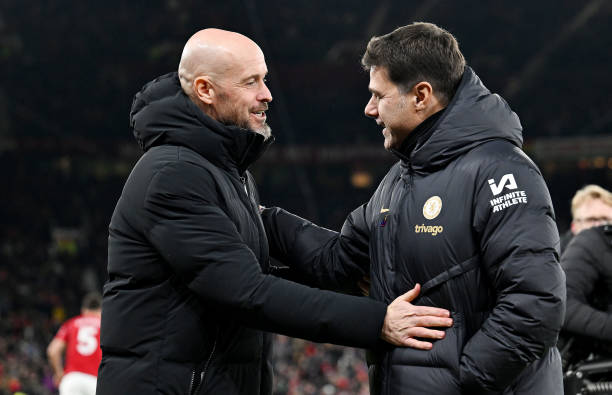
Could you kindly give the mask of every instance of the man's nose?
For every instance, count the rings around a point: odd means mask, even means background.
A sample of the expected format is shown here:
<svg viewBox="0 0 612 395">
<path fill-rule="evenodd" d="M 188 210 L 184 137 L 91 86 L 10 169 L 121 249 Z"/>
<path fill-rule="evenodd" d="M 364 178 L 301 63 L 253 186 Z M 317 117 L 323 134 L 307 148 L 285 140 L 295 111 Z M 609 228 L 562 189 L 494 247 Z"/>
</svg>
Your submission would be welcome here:
<svg viewBox="0 0 612 395">
<path fill-rule="evenodd" d="M 366 105 L 364 111 L 365 115 L 372 118 L 376 118 L 378 115 L 377 107 L 375 103 L 374 104 L 374 99 L 372 96 Z"/>
<path fill-rule="evenodd" d="M 259 101 L 266 102 L 270 102 L 274 99 L 273 98 L 269 89 L 265 83 L 263 83 L 259 94 L 257 98 L 258 100 Z"/>
</svg>

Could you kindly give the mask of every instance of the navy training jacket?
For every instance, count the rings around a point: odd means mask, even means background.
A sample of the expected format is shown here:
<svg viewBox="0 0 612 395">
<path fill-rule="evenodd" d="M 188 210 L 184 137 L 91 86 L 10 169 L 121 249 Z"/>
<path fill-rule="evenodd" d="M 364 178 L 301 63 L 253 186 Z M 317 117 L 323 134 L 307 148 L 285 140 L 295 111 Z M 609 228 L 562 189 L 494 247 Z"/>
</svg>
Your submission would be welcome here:
<svg viewBox="0 0 612 395">
<path fill-rule="evenodd" d="M 566 295 L 564 274 L 558 262 L 559 239 L 549 192 L 538 168 L 521 150 L 522 140 L 520 120 L 502 98 L 489 92 L 470 68 L 466 67 L 461 83 L 448 106 L 418 127 L 395 153 L 400 159 L 388 172 L 369 201 L 349 215 L 340 233 L 327 230 L 277 208 L 266 209 L 263 215 L 273 257 L 286 262 L 306 280 L 334 290 L 355 283 L 366 273 L 371 279 L 370 297 L 388 303 L 420 282 L 423 288 L 416 304 L 450 309 L 454 324 L 430 351 L 390 347 L 369 352 L 371 394 L 387 395 L 418 394 L 506 394 L 555 395 L 563 393 L 560 357 L 555 345 L 563 321 Z"/>
</svg>

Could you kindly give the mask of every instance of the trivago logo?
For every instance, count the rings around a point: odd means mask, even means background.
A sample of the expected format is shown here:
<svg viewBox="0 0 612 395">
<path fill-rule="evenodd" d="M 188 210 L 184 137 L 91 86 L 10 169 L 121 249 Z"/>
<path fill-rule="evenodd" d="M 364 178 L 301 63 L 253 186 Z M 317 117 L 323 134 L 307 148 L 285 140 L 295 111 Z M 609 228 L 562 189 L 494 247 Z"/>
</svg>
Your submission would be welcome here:
<svg viewBox="0 0 612 395">
<path fill-rule="evenodd" d="M 443 233 L 443 226 L 435 225 L 431 226 L 422 224 L 423 225 L 415 225 L 415 233 L 427 233 L 433 235 L 431 236 L 435 236 L 439 233 Z"/>
</svg>

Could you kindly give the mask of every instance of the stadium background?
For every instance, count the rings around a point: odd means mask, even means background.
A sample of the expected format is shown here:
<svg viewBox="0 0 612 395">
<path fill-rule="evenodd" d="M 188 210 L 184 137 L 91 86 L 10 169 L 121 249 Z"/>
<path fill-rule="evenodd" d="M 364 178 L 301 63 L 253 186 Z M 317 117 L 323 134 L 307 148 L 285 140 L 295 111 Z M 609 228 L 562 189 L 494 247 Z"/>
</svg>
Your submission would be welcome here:
<svg viewBox="0 0 612 395">
<path fill-rule="evenodd" d="M 100 289 L 105 278 L 107 225 L 125 178 L 141 153 L 128 128 L 128 113 L 133 95 L 147 81 L 176 68 L 184 42 L 196 29 L 218 27 L 247 34 L 263 47 L 270 72 L 269 84 L 274 97 L 268 117 L 278 142 L 253 168 L 263 201 L 268 205 L 278 205 L 337 230 L 349 211 L 365 201 L 395 158 L 383 150 L 380 129 L 362 114 L 368 98 L 367 77 L 358 64 L 368 38 L 416 20 L 434 21 L 457 36 L 468 62 L 491 90 L 504 96 L 523 121 L 526 150 L 540 166 L 551 191 L 561 233 L 569 226 L 569 202 L 575 190 L 587 183 L 597 183 L 609 189 L 612 184 L 612 32 L 612 2 L 603 0 L 577 1 L 562 0 L 494 2 L 428 0 L 339 1 L 171 0 L 85 2 L 62 0 L 2 0 L 0 6 L 0 170 L 3 183 L 0 234 L 0 395 L 11 394 L 20 388 L 29 394 L 52 394 L 44 349 L 62 321 L 78 312 L 81 296 L 90 289 Z M 276 347 L 277 394 L 367 394 L 367 374 L 362 351 L 278 337 Z"/>
</svg>

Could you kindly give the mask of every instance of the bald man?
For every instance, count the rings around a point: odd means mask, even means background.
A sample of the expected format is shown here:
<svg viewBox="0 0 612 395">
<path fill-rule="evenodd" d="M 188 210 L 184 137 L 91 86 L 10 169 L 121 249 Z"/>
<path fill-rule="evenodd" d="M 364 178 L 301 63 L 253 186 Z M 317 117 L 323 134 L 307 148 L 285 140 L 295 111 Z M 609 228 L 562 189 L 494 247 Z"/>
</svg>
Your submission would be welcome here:
<svg viewBox="0 0 612 395">
<path fill-rule="evenodd" d="M 418 292 L 418 286 L 388 305 L 371 299 L 315 289 L 276 277 L 269 261 L 268 243 L 261 221 L 255 184 L 247 169 L 273 141 L 265 112 L 273 98 L 265 83 L 267 69 L 263 53 L 255 43 L 241 34 L 208 28 L 193 35 L 185 46 L 177 73 L 166 74 L 147 84 L 134 98 L 130 118 L 131 128 L 144 153 L 130 174 L 109 225 L 108 280 L 104 288 L 101 330 L 102 361 L 99 370 L 97 394 L 272 394 L 272 378 L 270 358 L 271 335 L 267 331 L 323 342 L 374 349 L 385 346 L 385 341 L 394 345 L 428 349 L 433 345 L 427 340 L 444 338 L 443 328 L 452 325 L 448 310 L 411 305 Z M 356 284 L 363 274 L 357 268 L 353 279 L 340 269 L 335 275 L 337 284 Z"/>
</svg>

